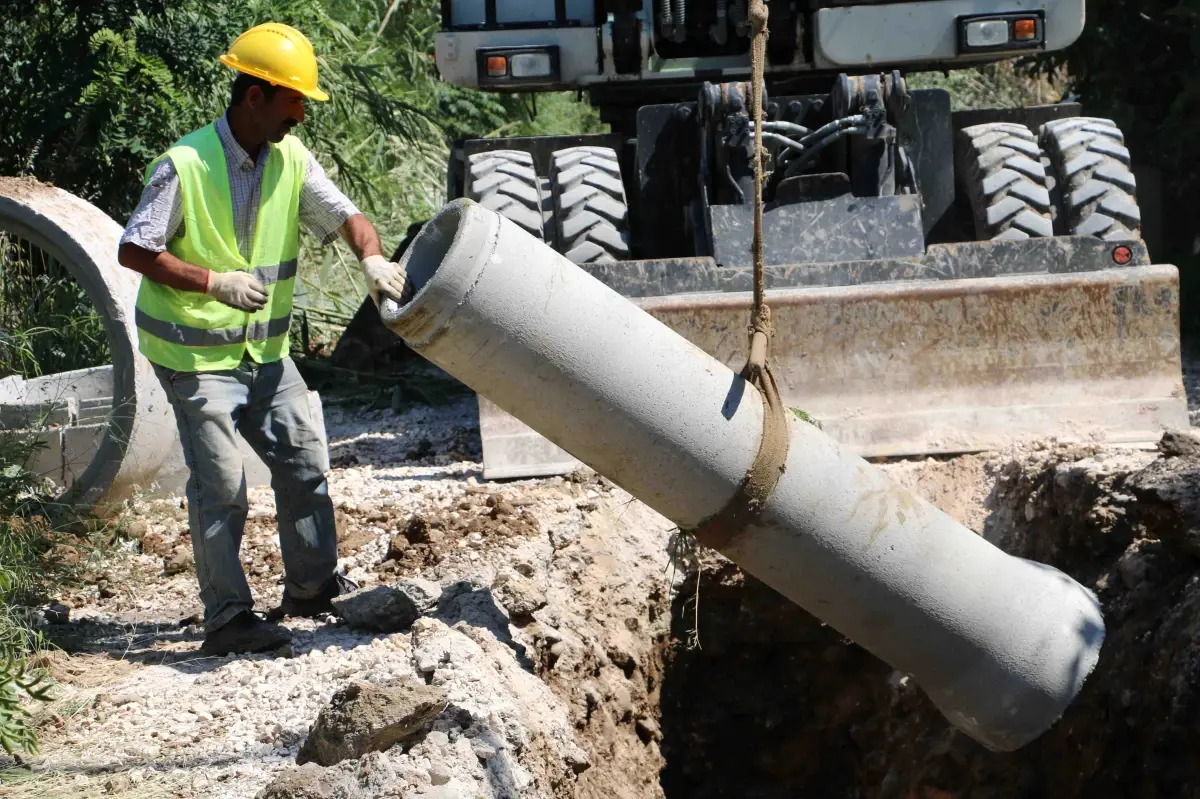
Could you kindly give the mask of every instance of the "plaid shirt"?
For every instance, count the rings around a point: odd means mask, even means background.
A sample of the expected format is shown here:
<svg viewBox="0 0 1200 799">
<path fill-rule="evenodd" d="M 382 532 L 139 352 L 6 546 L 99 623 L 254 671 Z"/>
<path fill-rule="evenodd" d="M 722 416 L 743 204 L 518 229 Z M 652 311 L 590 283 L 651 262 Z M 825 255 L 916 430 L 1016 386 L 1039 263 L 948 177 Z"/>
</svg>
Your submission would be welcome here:
<svg viewBox="0 0 1200 799">
<path fill-rule="evenodd" d="M 167 243 L 177 232 L 182 220 L 178 176 L 170 158 L 161 160 L 154 170 L 120 240 L 122 244 L 129 242 L 153 252 L 165 252 Z M 265 142 L 253 161 L 233 136 L 225 115 L 215 121 L 215 129 L 223 145 L 232 200 L 238 249 L 244 257 L 250 257 L 260 204 L 262 178 L 270 145 Z M 300 222 L 324 244 L 332 243 L 346 219 L 360 211 L 329 179 L 320 165 L 310 153 L 299 205 Z"/>
</svg>

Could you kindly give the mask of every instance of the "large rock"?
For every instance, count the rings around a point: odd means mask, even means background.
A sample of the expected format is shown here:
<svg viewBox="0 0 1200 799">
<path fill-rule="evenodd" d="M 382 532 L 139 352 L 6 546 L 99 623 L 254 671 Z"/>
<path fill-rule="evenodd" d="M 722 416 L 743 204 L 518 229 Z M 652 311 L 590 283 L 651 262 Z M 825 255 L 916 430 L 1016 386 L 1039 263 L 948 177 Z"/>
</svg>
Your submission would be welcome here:
<svg viewBox="0 0 1200 799">
<path fill-rule="evenodd" d="M 447 695 L 443 689 L 426 685 L 410 678 L 390 685 L 380 686 L 356 682 L 338 692 L 320 713 L 297 757 L 297 764 L 316 763 L 326 767 L 348 759 L 357 759 L 369 752 L 383 752 L 414 735 L 447 707 Z"/>
<path fill-rule="evenodd" d="M 436 605 L 441 595 L 441 588 L 436 584 L 422 579 L 409 579 L 392 586 L 378 586 L 359 590 L 333 599 L 334 608 L 338 615 L 353 627 L 384 632 L 397 632 L 407 630 L 417 618 Z"/>
<path fill-rule="evenodd" d="M 324 768 L 314 763 L 308 763 L 285 771 L 257 795 L 256 799 L 372 799 L 385 795 L 400 795 L 391 793 L 397 789 L 396 774 L 383 756 L 373 753 L 358 761 L 344 762 L 332 768 Z"/>
<path fill-rule="evenodd" d="M 302 766 L 285 771 L 257 795 L 257 799 L 356 799 L 362 794 L 359 790 L 358 781 L 353 774 L 347 770 L 326 769 L 313 763 L 309 763 Z"/>
<path fill-rule="evenodd" d="M 545 592 L 531 580 L 517 574 L 503 573 L 497 577 L 492 586 L 492 591 L 495 597 L 511 617 L 527 617 L 547 604 Z"/>
</svg>

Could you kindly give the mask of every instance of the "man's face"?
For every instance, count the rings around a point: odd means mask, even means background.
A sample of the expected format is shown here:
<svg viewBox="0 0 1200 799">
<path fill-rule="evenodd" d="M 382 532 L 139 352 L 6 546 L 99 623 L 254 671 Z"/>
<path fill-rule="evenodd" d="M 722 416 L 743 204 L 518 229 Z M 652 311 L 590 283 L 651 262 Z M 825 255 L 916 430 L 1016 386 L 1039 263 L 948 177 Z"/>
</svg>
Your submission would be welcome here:
<svg viewBox="0 0 1200 799">
<path fill-rule="evenodd" d="M 298 91 L 279 86 L 268 101 L 259 87 L 252 87 L 247 94 L 247 99 L 260 135 L 277 144 L 297 125 L 305 120 L 305 96 Z"/>
</svg>

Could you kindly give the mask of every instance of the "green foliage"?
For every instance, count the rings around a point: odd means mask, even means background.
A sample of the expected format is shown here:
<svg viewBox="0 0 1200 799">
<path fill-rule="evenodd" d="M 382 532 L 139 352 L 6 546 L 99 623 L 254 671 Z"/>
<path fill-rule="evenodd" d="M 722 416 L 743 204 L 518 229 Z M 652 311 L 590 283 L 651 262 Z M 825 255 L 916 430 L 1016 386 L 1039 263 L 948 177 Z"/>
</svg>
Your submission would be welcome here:
<svg viewBox="0 0 1200 799">
<path fill-rule="evenodd" d="M 29 377 L 100 365 L 111 361 L 108 342 L 101 319 L 81 286 L 71 278 L 65 267 L 43 251 L 12 235 L 0 232 L 0 375 L 17 374 Z"/>
<path fill-rule="evenodd" d="M 32 506 L 40 506 L 38 492 L 41 486 L 40 478 L 22 466 L 37 449 L 43 447 L 44 443 L 19 431 L 0 430 L 0 519 L 20 513 Z M 5 549 L 5 537 L 0 534 L 0 562 L 11 568 L 14 561 L 11 551 Z"/>
<path fill-rule="evenodd" d="M 807 412 L 801 409 L 793 408 L 792 411 L 795 417 L 803 421 L 820 429 L 824 429 L 820 421 Z"/>
<path fill-rule="evenodd" d="M 95 133 L 87 145 L 93 145 L 101 167 L 114 167 L 117 163 L 113 155 L 148 160 L 158 154 L 147 147 L 157 135 L 157 130 L 147 126 L 171 117 L 173 109 L 183 107 L 188 100 L 176 89 L 173 75 L 160 58 L 139 52 L 137 48 L 137 29 L 146 25 L 146 20 L 138 18 L 129 31 L 117 32 L 104 27 L 89 36 L 88 52 L 93 61 L 93 72 L 80 94 L 74 116 L 71 144 L 78 147 L 84 134 Z"/>
<path fill-rule="evenodd" d="M 39 670 L 30 671 L 25 661 L 9 653 L 0 664 L 0 746 L 10 755 L 18 751 L 37 753 L 38 744 L 35 732 L 27 723 L 31 715 L 22 703 L 25 697 L 42 702 L 49 701 L 49 686 L 45 673 Z M 0 579 L 4 573 L 0 571 Z"/>
<path fill-rule="evenodd" d="M 906 77 L 910 89 L 943 88 L 950 93 L 953 111 L 972 109 L 1018 107 L 1057 102 L 1061 96 L 1060 75 L 1054 71 L 1044 72 L 1027 60 L 1011 60 L 943 73 L 935 72 L 915 73 Z"/>
<path fill-rule="evenodd" d="M 140 193 L 142 172 L 149 160 L 182 134 L 205 123 L 223 107 L 230 72 L 215 59 L 242 29 L 264 18 L 299 18 L 308 23 L 320 15 L 317 0 L 190 1 L 170 4 L 156 0 L 17 0 L 0 20 L 0 169 L 1 174 L 30 174 L 84 197 L 121 221 L 129 214 Z"/>
<path fill-rule="evenodd" d="M 39 637 L 30 630 L 18 609 L 18 604 L 40 598 L 49 582 L 54 579 L 54 569 L 48 567 L 48 553 L 52 546 L 48 522 L 39 512 L 44 498 L 39 495 L 40 479 L 22 466 L 40 442 L 12 431 L 0 431 L 0 745 L 9 755 L 17 751 L 38 752 L 35 731 L 28 724 L 30 714 L 23 703 L 30 700 L 47 702 L 49 686 L 46 676 L 38 670 L 29 671 L 26 660 L 27 654 L 41 643 Z"/>
</svg>

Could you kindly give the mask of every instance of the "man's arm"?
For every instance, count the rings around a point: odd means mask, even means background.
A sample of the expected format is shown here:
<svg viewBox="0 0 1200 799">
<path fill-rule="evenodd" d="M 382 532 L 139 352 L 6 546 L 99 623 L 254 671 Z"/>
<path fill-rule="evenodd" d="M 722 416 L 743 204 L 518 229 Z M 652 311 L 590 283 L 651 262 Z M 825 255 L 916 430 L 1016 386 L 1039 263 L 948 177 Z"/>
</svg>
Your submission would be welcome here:
<svg viewBox="0 0 1200 799">
<path fill-rule="evenodd" d="M 120 240 L 117 256 L 119 263 L 153 281 L 180 290 L 204 293 L 231 307 L 248 312 L 254 312 L 264 307 L 268 297 L 264 287 L 251 274 L 239 271 L 217 272 L 186 262 L 167 251 L 166 243 L 178 231 L 182 216 L 179 199 L 179 181 L 170 158 L 161 160 L 154 170 Z"/>
<path fill-rule="evenodd" d="M 382 296 L 387 296 L 398 303 L 404 303 L 414 294 L 414 288 L 401 267 L 383 256 L 380 239 L 374 226 L 361 213 L 350 216 L 340 229 L 344 239 L 359 259 L 369 294 L 378 306 Z"/>
<path fill-rule="evenodd" d="M 208 287 L 210 270 L 188 263 L 166 251 L 154 252 L 127 241 L 121 244 L 118 251 L 118 262 L 123 266 L 137 272 L 154 281 L 183 291 L 205 292 Z"/>
<path fill-rule="evenodd" d="M 323 244 L 330 244 L 340 234 L 360 262 L 373 255 L 382 255 L 382 245 L 377 232 L 365 216 L 355 205 L 329 178 L 320 164 L 310 152 L 299 208 L 301 220 L 312 234 Z"/>
<path fill-rule="evenodd" d="M 333 183 L 310 152 L 305 182 L 300 199 L 300 216 L 305 226 L 325 244 L 332 242 L 339 233 L 359 261 L 369 294 L 378 305 L 382 296 L 388 296 L 397 302 L 404 302 L 414 291 L 403 270 L 383 256 L 381 240 L 373 225 Z"/>
<path fill-rule="evenodd" d="M 382 256 L 382 247 L 380 238 L 377 231 L 363 213 L 357 213 L 347 218 L 339 229 L 341 235 L 360 262 L 371 256 Z"/>
<path fill-rule="evenodd" d="M 127 241 L 119 247 L 118 260 L 122 265 L 141 273 L 149 279 L 182 290 L 204 293 L 233 308 L 248 312 L 254 312 L 264 308 L 268 298 L 265 288 L 252 274 L 240 271 L 216 272 L 188 263 L 167 252 L 155 253 Z"/>
<path fill-rule="evenodd" d="M 154 281 L 180 290 L 204 292 L 208 284 L 208 270 L 183 261 L 166 251 L 167 242 L 178 230 L 182 217 L 179 199 L 179 180 L 171 160 L 165 157 L 154 167 L 137 206 L 131 215 L 119 243 L 118 263 Z"/>
</svg>

